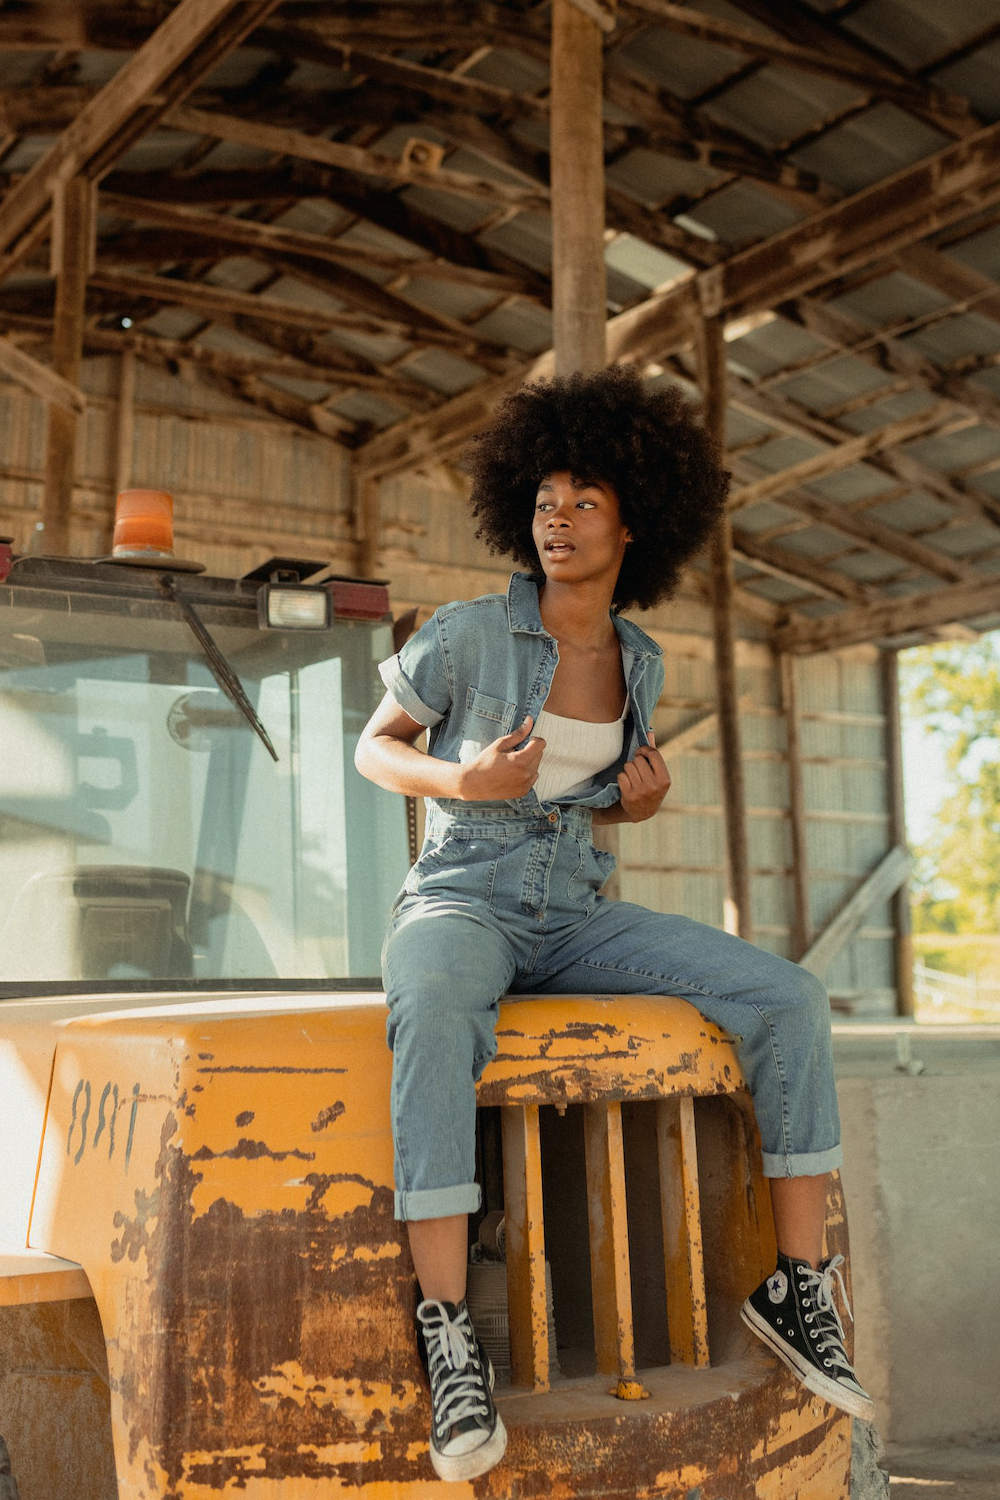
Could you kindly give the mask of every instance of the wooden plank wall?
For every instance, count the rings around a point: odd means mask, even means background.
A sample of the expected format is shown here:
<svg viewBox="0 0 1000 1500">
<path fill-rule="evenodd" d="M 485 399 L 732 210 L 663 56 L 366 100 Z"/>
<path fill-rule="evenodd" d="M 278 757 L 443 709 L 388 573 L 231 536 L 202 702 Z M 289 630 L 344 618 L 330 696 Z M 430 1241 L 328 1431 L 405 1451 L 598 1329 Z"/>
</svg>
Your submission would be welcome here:
<svg viewBox="0 0 1000 1500">
<path fill-rule="evenodd" d="M 176 554 L 201 559 L 211 571 L 238 575 L 272 555 L 297 555 L 335 561 L 347 573 L 354 567 L 349 456 L 324 438 L 250 412 L 244 404 L 180 381 L 143 363 L 136 367 L 129 484 L 170 490 L 175 500 Z M 109 548 L 118 460 L 119 358 L 87 358 L 81 375 L 88 406 L 79 430 L 70 545 L 72 555 L 98 555 Z M 28 549 L 39 516 L 44 470 L 47 419 L 43 402 L 16 384 L 0 381 L 0 534 L 13 535 L 17 549 Z"/>
<path fill-rule="evenodd" d="M 175 496 L 178 554 L 201 557 L 212 571 L 236 576 L 274 554 L 330 559 L 344 572 L 355 571 L 349 458 L 331 442 L 254 414 L 238 403 L 139 364 L 136 373 L 131 484 L 170 488 Z M 806 936 L 813 939 L 893 844 L 879 654 L 868 646 L 794 660 L 807 893 Z M 738 617 L 736 663 L 747 799 L 751 906 L 755 942 L 791 958 L 803 950 L 797 933 L 787 721 L 782 704 L 781 665 L 757 622 Z M 674 785 L 661 813 L 649 823 L 621 829 L 622 897 L 722 926 L 725 889 L 725 844 L 717 725 L 669 759 Z M 389 579 L 396 613 L 416 605 L 422 621 L 439 602 L 505 588 L 510 568 L 475 539 L 460 475 L 433 465 L 425 471 L 386 479 L 380 487 L 376 570 Z M 707 602 L 690 583 L 679 600 L 639 619 L 666 651 L 667 681 L 654 723 L 660 743 L 716 710 L 711 613 Z M 119 360 L 85 360 L 83 379 L 89 402 L 81 430 L 72 533 L 73 553 L 93 556 L 107 547 L 118 454 Z M 39 509 L 45 457 L 44 403 L 11 382 L 0 382 L 0 535 L 13 534 L 19 549 L 27 546 Z M 894 1006 L 893 916 L 889 902 L 873 913 L 824 975 L 838 1006 L 862 1014 L 890 1014 Z"/>
</svg>

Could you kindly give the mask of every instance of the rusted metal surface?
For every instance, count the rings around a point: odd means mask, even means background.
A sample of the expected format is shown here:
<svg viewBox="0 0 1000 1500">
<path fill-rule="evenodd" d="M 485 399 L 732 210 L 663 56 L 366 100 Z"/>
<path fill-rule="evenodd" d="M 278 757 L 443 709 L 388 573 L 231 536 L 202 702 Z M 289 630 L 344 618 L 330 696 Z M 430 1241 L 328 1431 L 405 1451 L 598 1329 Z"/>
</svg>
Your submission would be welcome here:
<svg viewBox="0 0 1000 1500">
<path fill-rule="evenodd" d="M 381 996 L 205 1001 L 72 1022 L 58 1037 L 31 1244 L 80 1261 L 88 1272 L 106 1340 L 119 1500 L 317 1500 L 361 1492 L 372 1500 L 443 1495 L 427 1461 L 428 1397 L 413 1341 L 414 1282 L 402 1228 L 392 1218 L 392 1143 L 388 1124 L 389 1058 Z M 663 1496 L 675 1500 L 836 1500 L 847 1495 L 849 1424 L 786 1379 L 767 1354 L 724 1339 L 712 1370 L 678 1364 L 640 1371 L 651 1398 L 631 1403 L 615 1400 L 605 1373 L 500 1398 L 510 1434 L 508 1456 L 494 1472 L 467 1488 L 481 1496 Z M 500 1051 L 480 1085 L 483 1101 L 506 1104 L 507 1144 L 519 1136 L 524 1158 L 511 1164 L 524 1179 L 522 1263 L 527 1264 L 532 1383 L 541 1383 L 544 1316 L 537 1128 L 528 1110 L 545 1101 L 592 1105 L 593 1120 L 615 1094 L 630 1099 L 702 1095 L 707 1107 L 733 1111 L 723 1097 L 741 1082 L 732 1047 L 683 1003 L 582 997 L 504 1002 L 500 1013 Z M 735 1120 L 701 1189 L 733 1203 L 710 1213 L 732 1241 L 720 1283 L 730 1301 L 753 1286 L 767 1253 L 760 1218 L 758 1180 L 747 1166 L 746 1095 L 734 1094 Z M 514 1281 L 513 1319 L 521 1324 L 525 1302 Z"/>
<path fill-rule="evenodd" d="M 635 1361 L 630 1279 L 621 1106 L 616 1102 L 586 1105 L 584 1121 L 590 1248 L 591 1279 L 597 1370 L 614 1374 L 627 1381 L 635 1377 Z"/>
<path fill-rule="evenodd" d="M 549 1389 L 550 1359 L 546 1292 L 541 1163 L 538 1106 L 506 1107 L 502 1113 L 506 1250 L 512 1369 L 514 1382 L 540 1392 Z"/>
<path fill-rule="evenodd" d="M 498 1027 L 498 1055 L 485 1072 L 478 1088 L 481 1105 L 504 1103 L 581 1104 L 603 1099 L 659 1098 L 673 1093 L 708 1094 L 729 1092 L 745 1085 L 742 1073 L 726 1034 L 683 1001 L 667 998 L 561 997 L 525 997 L 504 1002 Z"/>
<path fill-rule="evenodd" d="M 661 1101 L 657 1106 L 657 1134 L 660 1193 L 671 1359 L 703 1368 L 709 1364 L 707 1309 L 696 1145 L 694 1129 L 693 1101 L 688 1096 Z"/>
</svg>

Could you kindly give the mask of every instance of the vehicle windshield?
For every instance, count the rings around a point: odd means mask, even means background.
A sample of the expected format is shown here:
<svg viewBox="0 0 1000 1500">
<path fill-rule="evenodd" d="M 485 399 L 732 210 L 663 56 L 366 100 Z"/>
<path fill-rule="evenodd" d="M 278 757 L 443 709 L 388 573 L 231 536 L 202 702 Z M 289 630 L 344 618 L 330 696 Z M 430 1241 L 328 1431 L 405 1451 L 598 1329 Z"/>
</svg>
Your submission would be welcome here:
<svg viewBox="0 0 1000 1500">
<path fill-rule="evenodd" d="M 0 994 L 39 982 L 132 990 L 151 980 L 186 985 L 375 979 L 386 914 L 408 864 L 405 803 L 359 777 L 352 764 L 355 742 L 380 692 L 375 663 L 392 652 L 390 625 L 346 620 L 325 631 L 263 630 L 252 609 L 199 604 L 199 614 L 238 675 L 279 756 L 275 764 L 247 720 L 218 687 L 197 641 L 174 605 L 150 599 L 82 599 L 52 590 L 1 612 L 0 649 Z"/>
</svg>

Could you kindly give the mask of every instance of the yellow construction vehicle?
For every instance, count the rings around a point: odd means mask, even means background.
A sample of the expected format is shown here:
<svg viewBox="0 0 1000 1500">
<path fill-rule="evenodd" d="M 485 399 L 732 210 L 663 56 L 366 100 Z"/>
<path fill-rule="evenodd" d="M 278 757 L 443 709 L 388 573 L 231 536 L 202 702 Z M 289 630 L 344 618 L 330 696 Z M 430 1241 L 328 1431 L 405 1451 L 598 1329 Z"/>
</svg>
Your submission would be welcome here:
<svg viewBox="0 0 1000 1500">
<path fill-rule="evenodd" d="M 428 1398 L 413 1339 L 414 1283 L 402 1228 L 393 1218 L 384 1002 L 378 979 L 382 924 L 411 856 L 405 804 L 355 775 L 352 748 L 381 690 L 375 664 L 394 648 L 386 587 L 332 576 L 319 563 L 277 558 L 239 581 L 214 578 L 176 558 L 162 540 L 96 562 L 17 557 L 0 541 L 0 1435 L 3 1500 L 256 1500 L 445 1500 L 427 1458 Z M 508 999 L 500 1008 L 498 1056 L 480 1082 L 479 1159 L 485 1206 L 475 1229 L 469 1298 L 500 1373 L 499 1400 L 511 1442 L 502 1465 L 464 1490 L 486 1496 L 662 1497 L 671 1500 L 836 1500 L 849 1494 L 850 1421 L 794 1385 L 739 1324 L 738 1305 L 773 1265 L 773 1233 L 749 1100 L 731 1042 L 683 1001 L 578 997 Z M 830 1252 L 847 1247 L 840 1197 L 829 1204 Z"/>
</svg>

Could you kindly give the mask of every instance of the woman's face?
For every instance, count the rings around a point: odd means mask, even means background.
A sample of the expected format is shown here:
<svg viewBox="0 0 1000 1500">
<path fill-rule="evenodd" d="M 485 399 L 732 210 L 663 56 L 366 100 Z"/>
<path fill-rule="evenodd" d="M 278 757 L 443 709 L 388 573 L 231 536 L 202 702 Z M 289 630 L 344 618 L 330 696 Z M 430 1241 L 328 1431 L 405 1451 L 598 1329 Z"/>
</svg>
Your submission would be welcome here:
<svg viewBox="0 0 1000 1500">
<path fill-rule="evenodd" d="M 546 580 L 570 583 L 598 579 L 616 582 L 627 543 L 633 538 L 621 518 L 617 493 L 607 481 L 586 479 L 565 470 L 547 475 L 540 483 L 536 494 L 532 534 Z"/>
</svg>

